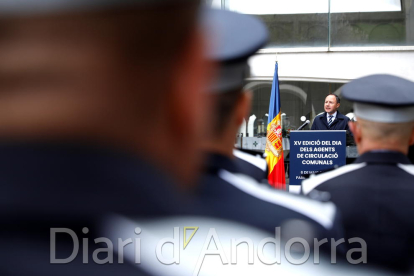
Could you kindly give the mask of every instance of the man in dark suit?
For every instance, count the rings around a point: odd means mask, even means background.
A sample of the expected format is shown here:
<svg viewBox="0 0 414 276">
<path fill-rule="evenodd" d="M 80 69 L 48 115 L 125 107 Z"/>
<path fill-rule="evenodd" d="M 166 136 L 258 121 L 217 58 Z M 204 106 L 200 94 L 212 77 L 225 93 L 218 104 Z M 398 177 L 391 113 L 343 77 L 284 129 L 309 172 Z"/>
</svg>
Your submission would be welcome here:
<svg viewBox="0 0 414 276">
<path fill-rule="evenodd" d="M 324 113 L 315 117 L 312 125 L 311 130 L 349 130 L 348 124 L 349 118 L 340 113 L 338 109 L 340 106 L 340 99 L 336 94 L 331 94 L 326 97 L 324 105 Z"/>
<path fill-rule="evenodd" d="M 360 237 L 366 241 L 368 250 L 368 264 L 376 263 L 396 269 L 409 269 L 413 262 L 414 232 L 414 223 L 412 219 L 414 207 L 414 166 L 410 162 L 407 156 L 409 146 L 414 144 L 414 92 L 414 83 L 398 77 L 387 75 L 374 75 L 355 80 L 344 86 L 342 90 L 343 96 L 353 102 L 357 121 L 349 123 L 360 155 L 354 163 L 310 178 L 302 183 L 303 193 L 310 194 L 316 190 L 330 193 L 332 202 L 336 203 L 342 213 L 347 238 Z"/>
</svg>

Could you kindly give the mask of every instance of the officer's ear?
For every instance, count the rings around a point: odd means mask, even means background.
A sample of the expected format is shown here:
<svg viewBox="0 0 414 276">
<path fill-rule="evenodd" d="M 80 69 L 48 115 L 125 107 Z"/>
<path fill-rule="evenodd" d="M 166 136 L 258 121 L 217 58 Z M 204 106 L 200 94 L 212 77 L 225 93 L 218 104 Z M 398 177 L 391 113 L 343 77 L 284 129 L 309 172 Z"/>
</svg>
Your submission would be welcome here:
<svg viewBox="0 0 414 276">
<path fill-rule="evenodd" d="M 359 144 L 361 141 L 361 129 L 358 124 L 358 122 L 349 121 L 348 123 L 350 130 L 353 134 L 354 140 L 356 144 Z"/>
</svg>

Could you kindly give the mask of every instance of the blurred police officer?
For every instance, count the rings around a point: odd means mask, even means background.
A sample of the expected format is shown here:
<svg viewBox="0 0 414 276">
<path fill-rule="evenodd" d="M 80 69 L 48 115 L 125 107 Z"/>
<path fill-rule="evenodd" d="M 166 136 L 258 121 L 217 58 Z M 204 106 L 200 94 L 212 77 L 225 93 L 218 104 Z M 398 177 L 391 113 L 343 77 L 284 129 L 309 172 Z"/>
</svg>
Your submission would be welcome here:
<svg viewBox="0 0 414 276">
<path fill-rule="evenodd" d="M 204 91 L 211 66 L 205 60 L 203 39 L 197 23 L 199 10 L 197 1 L 185 0 L 136 0 L 132 1 L 106 0 L 56 0 L 24 1 L 4 0 L 0 3 L 0 182 L 1 227 L 0 240 L 0 275 L 141 275 L 135 266 L 123 264 L 98 265 L 95 258 L 106 259 L 102 255 L 92 256 L 97 229 L 96 220 L 112 211 L 122 215 L 163 216 L 180 213 L 186 201 L 177 191 L 176 186 L 188 186 L 193 182 L 200 159 L 198 144 L 206 128 Z M 75 250 L 74 239 L 66 233 L 56 235 L 56 244 L 52 243 L 51 228 L 65 228 L 75 232 L 79 241 L 89 237 L 89 251 L 80 250 L 73 261 L 70 257 Z M 53 259 L 62 260 L 68 264 L 51 264 Z M 50 251 L 54 245 L 56 250 L 56 256 Z"/>
<path fill-rule="evenodd" d="M 347 237 L 362 237 L 368 244 L 368 263 L 378 263 L 398 269 L 407 269 L 413 260 L 414 223 L 412 219 L 412 211 L 414 207 L 414 167 L 407 157 L 408 149 L 414 142 L 414 83 L 401 78 L 389 75 L 372 75 L 355 80 L 346 85 L 342 89 L 343 96 L 353 102 L 357 121 L 350 124 L 360 156 L 354 163 L 303 181 L 302 187 L 305 194 L 312 193 L 313 189 L 330 192 L 332 200 L 342 212 Z"/>
<path fill-rule="evenodd" d="M 239 27 L 236 28 L 228 24 L 227 29 L 219 29 L 217 25 L 224 20 L 216 17 L 212 20 L 206 20 L 205 23 L 211 30 L 217 30 L 217 34 L 211 33 L 213 42 L 209 53 L 209 58 L 220 65 L 218 69 L 219 73 L 216 80 L 212 84 L 209 89 L 213 96 L 215 103 L 211 111 L 213 121 L 212 130 L 205 140 L 203 146 L 204 150 L 210 153 L 208 163 L 212 165 L 221 163 L 220 157 L 225 157 L 232 160 L 232 164 L 259 181 L 267 178 L 267 166 L 266 162 L 263 158 L 239 150 L 235 150 L 234 145 L 236 134 L 243 120 L 250 110 L 251 93 L 243 91 L 244 79 L 249 76 L 250 70 L 247 64 L 247 58 L 255 53 L 258 49 L 262 47 L 267 40 L 268 35 L 267 30 L 263 23 L 249 16 L 239 15 L 233 15 L 234 25 Z M 250 22 L 242 24 L 244 18 L 247 18 Z"/>
<path fill-rule="evenodd" d="M 257 182 L 265 178 L 266 164 L 264 160 L 252 155 L 244 159 L 253 160 L 247 165 L 243 165 L 238 157 L 239 153 L 234 154 L 234 143 L 237 132 L 243 120 L 250 110 L 251 93 L 243 90 L 244 83 L 249 74 L 248 58 L 263 46 L 267 40 L 268 35 L 267 30 L 263 23 L 256 18 L 244 15 L 233 14 L 232 18 L 235 23 L 220 31 L 219 41 L 215 41 L 217 48 L 212 48 L 209 56 L 211 60 L 218 63 L 220 73 L 210 87 L 210 93 L 214 100 L 214 105 L 211 110 L 213 115 L 213 130 L 205 139 L 203 148 L 207 155 L 207 161 L 205 167 L 205 172 L 200 185 L 197 190 L 200 201 L 208 206 L 216 216 L 249 224 L 263 229 L 273 233 L 277 226 L 285 226 L 282 230 L 283 234 L 309 238 L 312 243 L 314 238 L 338 237 L 341 229 L 337 221 L 336 207 L 330 202 L 319 202 L 285 192 L 273 190 L 268 186 L 261 185 Z M 213 25 L 219 21 L 217 17 L 214 22 L 207 21 L 207 25 Z M 286 226 L 291 222 L 297 226 Z M 243 17 L 249 24 L 243 23 Z"/>
<path fill-rule="evenodd" d="M 257 181 L 265 185 L 268 185 L 268 166 L 263 153 L 258 152 L 253 150 L 241 149 L 236 149 L 236 147 L 233 151 L 233 155 L 235 156 L 235 161 L 242 171 L 253 178 Z"/>
</svg>

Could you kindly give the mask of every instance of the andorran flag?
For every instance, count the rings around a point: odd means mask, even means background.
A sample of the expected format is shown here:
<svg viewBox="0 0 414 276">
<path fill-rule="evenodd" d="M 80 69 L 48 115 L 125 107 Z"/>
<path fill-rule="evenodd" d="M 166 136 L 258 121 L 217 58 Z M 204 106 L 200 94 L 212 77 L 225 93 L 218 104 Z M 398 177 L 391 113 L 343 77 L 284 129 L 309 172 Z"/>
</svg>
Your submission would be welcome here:
<svg viewBox="0 0 414 276">
<path fill-rule="evenodd" d="M 266 159 L 269 169 L 268 181 L 270 185 L 277 189 L 285 190 L 286 188 L 285 174 L 282 141 L 281 109 L 280 98 L 280 94 L 278 76 L 278 64 L 276 61 L 274 76 L 272 85 L 270 102 L 269 107 L 269 113 L 267 129 L 266 154 Z"/>
</svg>

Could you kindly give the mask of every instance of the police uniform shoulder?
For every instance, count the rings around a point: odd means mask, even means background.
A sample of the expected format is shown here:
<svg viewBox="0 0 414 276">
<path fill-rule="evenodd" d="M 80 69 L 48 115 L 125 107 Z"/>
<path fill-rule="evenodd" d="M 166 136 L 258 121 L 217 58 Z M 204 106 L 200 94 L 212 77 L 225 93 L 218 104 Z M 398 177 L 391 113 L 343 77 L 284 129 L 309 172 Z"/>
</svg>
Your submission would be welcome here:
<svg viewBox="0 0 414 276">
<path fill-rule="evenodd" d="M 334 225 L 335 219 L 337 215 L 337 210 L 335 205 L 331 202 L 326 202 L 314 200 L 300 195 L 296 195 L 285 191 L 276 190 L 268 186 L 261 185 L 248 176 L 240 174 L 236 174 L 223 170 L 219 171 L 219 176 L 228 183 L 249 195 L 261 200 L 290 210 L 300 214 L 309 219 L 314 221 L 329 231 Z"/>
<path fill-rule="evenodd" d="M 253 151 L 247 151 L 238 149 L 234 149 L 233 151 L 233 155 L 237 158 L 242 160 L 257 167 L 263 171 L 266 171 L 267 165 L 266 161 L 261 153 Z"/>
<path fill-rule="evenodd" d="M 315 189 L 318 189 L 318 185 L 319 186 L 329 181 L 346 173 L 353 172 L 351 171 L 357 170 L 366 166 L 366 163 L 353 163 L 355 164 L 351 164 L 320 174 L 316 175 L 312 175 L 307 179 L 303 180 L 301 185 L 302 187 L 302 192 L 304 195 L 308 195 L 309 193 Z"/>
</svg>

